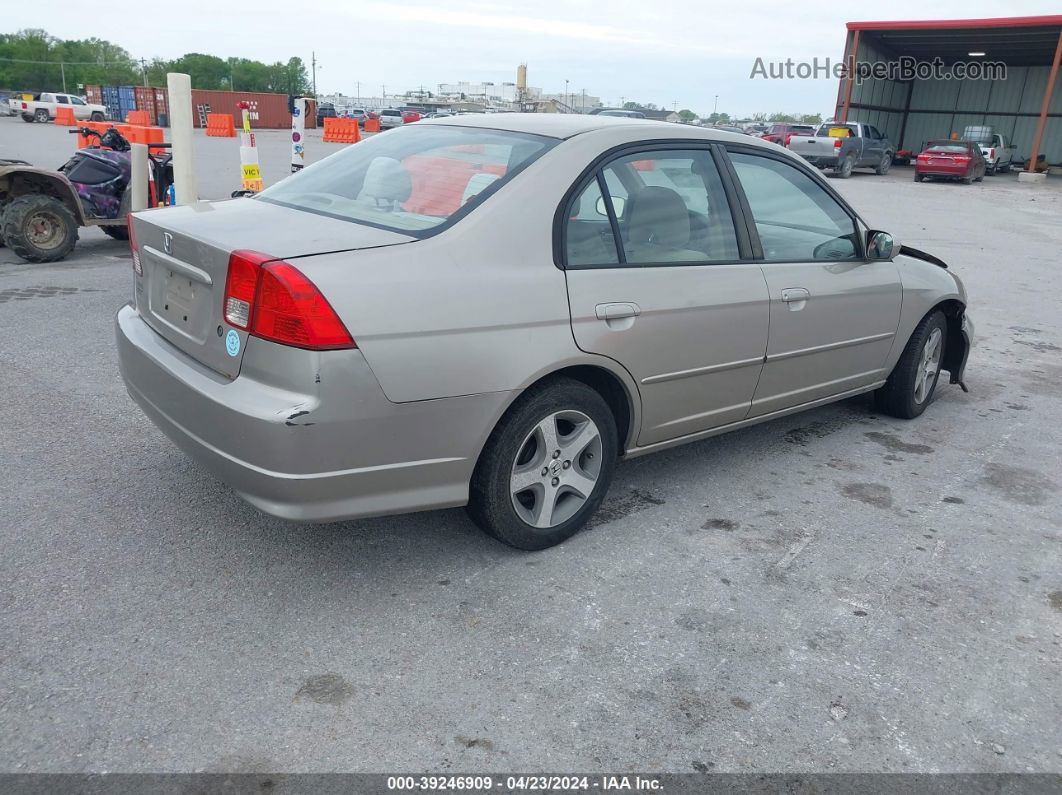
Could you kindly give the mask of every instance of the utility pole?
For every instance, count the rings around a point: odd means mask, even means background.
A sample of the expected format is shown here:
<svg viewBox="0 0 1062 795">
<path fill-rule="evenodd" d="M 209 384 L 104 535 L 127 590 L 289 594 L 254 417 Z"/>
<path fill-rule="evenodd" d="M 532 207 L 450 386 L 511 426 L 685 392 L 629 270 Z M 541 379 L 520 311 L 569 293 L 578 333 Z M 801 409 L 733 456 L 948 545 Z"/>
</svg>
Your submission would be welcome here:
<svg viewBox="0 0 1062 795">
<path fill-rule="evenodd" d="M 382 98 L 382 104 L 386 106 L 386 88 L 385 84 L 381 84 Z"/>
<path fill-rule="evenodd" d="M 360 81 L 356 81 L 357 93 L 357 102 L 359 106 L 361 105 L 360 90 Z"/>
<path fill-rule="evenodd" d="M 568 88 L 570 80 L 565 79 L 565 85 L 564 102 L 565 106 L 570 108 L 569 101 L 569 92 Z M 564 112 L 568 112 L 567 110 Z"/>
<path fill-rule="evenodd" d="M 146 59 L 142 57 L 140 60 L 142 71 L 143 85 L 148 87 L 148 78 L 146 70 Z"/>
<path fill-rule="evenodd" d="M 585 114 L 586 110 L 586 90 L 584 87 L 581 91 L 582 96 L 581 103 L 581 112 Z"/>
<path fill-rule="evenodd" d="M 317 67 L 316 62 L 315 53 L 316 52 L 312 51 L 312 88 L 315 101 L 316 101 L 317 97 L 316 71 Z"/>
<path fill-rule="evenodd" d="M 67 91 L 65 79 L 65 66 L 63 62 L 60 62 L 62 83 L 63 88 L 63 92 L 66 93 Z"/>
<path fill-rule="evenodd" d="M 717 114 L 718 99 L 718 95 L 714 96 L 713 114 Z"/>
</svg>

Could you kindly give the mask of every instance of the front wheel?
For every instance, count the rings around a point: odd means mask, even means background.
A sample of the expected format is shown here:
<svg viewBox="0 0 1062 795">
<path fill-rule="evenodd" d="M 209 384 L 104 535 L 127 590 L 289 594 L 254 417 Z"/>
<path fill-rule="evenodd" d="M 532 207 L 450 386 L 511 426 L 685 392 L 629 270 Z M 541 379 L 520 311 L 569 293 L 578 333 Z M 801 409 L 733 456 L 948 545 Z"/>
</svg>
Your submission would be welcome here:
<svg viewBox="0 0 1062 795">
<path fill-rule="evenodd" d="M 525 550 L 540 550 L 561 543 L 579 531 L 598 508 L 610 485 L 618 451 L 616 421 L 601 394 L 581 382 L 559 376 L 532 389 L 509 409 L 489 438 L 472 477 L 468 513 L 476 524 L 487 533 L 510 546 Z"/>
<path fill-rule="evenodd" d="M 91 113 L 90 120 L 94 122 L 100 122 L 104 121 L 104 113 L 97 111 Z"/>
<path fill-rule="evenodd" d="M 78 238 L 77 221 L 69 209 L 59 200 L 53 197 L 37 194 L 30 194 L 15 198 L 7 204 L 3 214 L 2 235 L 8 247 L 19 257 L 32 263 L 43 263 L 61 260 L 72 250 Z"/>
<path fill-rule="evenodd" d="M 876 175 L 883 175 L 887 174 L 892 164 L 892 157 L 891 153 L 886 152 L 879 163 L 875 170 Z"/>
<path fill-rule="evenodd" d="M 875 401 L 879 410 L 894 417 L 912 419 L 920 415 L 933 399 L 946 348 L 947 326 L 946 317 L 939 311 L 934 311 L 925 317 L 915 329 L 895 367 L 884 385 L 875 392 Z"/>
</svg>

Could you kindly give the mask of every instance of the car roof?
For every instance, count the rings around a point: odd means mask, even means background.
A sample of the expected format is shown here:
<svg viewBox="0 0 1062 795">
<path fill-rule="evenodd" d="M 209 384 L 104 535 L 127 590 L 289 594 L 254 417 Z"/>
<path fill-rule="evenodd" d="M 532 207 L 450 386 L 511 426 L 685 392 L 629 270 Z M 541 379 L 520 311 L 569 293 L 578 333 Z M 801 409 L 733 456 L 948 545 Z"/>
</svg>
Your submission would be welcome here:
<svg viewBox="0 0 1062 795">
<path fill-rule="evenodd" d="M 437 124 L 454 126 L 475 127 L 534 134 L 563 139 L 589 132 L 610 128 L 630 128 L 633 140 L 653 137 L 654 131 L 667 131 L 667 137 L 674 137 L 676 130 L 682 130 L 682 137 L 712 140 L 732 140 L 739 135 L 690 125 L 679 125 L 675 123 L 625 117 L 605 116 L 601 114 L 508 113 L 454 116 L 443 119 L 427 119 L 420 123 L 427 125 Z M 748 137 L 741 135 L 742 143 L 748 142 Z"/>
</svg>

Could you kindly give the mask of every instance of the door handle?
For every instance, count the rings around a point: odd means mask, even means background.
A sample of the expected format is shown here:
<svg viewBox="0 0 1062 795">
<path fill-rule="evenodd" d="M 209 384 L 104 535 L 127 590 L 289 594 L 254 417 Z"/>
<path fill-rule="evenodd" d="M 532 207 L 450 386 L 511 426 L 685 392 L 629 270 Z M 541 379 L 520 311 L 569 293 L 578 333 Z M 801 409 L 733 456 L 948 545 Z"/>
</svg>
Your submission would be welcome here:
<svg viewBox="0 0 1062 795">
<path fill-rule="evenodd" d="M 595 305 L 595 313 L 597 318 L 606 321 L 637 317 L 640 313 L 640 309 L 635 303 L 622 302 L 618 303 L 608 303 Z"/>
<path fill-rule="evenodd" d="M 804 288 L 786 288 L 781 291 L 781 295 L 782 301 L 789 303 L 806 301 L 810 296 L 810 292 Z"/>
</svg>

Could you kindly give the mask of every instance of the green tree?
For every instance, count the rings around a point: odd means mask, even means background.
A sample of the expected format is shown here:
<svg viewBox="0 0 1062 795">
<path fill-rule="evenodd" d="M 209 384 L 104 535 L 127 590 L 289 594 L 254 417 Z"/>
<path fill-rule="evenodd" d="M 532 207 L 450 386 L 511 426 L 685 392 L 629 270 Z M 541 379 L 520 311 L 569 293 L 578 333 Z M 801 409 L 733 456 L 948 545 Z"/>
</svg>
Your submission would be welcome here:
<svg viewBox="0 0 1062 795">
<path fill-rule="evenodd" d="M 688 109 L 683 109 L 678 111 L 678 115 L 681 122 L 687 123 L 691 122 L 697 119 L 698 115 L 692 111 Z"/>
<path fill-rule="evenodd" d="M 766 120 L 770 122 L 787 123 L 792 123 L 796 122 L 796 118 L 790 114 L 782 112 L 776 112 L 769 115 Z"/>
<path fill-rule="evenodd" d="M 822 123 L 822 116 L 818 112 L 813 114 L 803 114 L 799 115 L 799 123 L 818 125 Z"/>
</svg>

